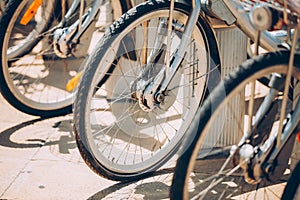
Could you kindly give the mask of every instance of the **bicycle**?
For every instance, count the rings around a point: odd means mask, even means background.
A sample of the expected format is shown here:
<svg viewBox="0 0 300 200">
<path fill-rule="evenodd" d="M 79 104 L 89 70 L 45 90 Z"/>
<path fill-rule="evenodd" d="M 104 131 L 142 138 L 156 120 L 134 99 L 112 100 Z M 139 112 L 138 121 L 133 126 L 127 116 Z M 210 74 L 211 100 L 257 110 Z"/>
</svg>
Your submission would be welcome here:
<svg viewBox="0 0 300 200">
<path fill-rule="evenodd" d="M 257 30 L 256 48 L 258 47 L 261 32 L 266 30 L 273 29 L 274 25 L 280 22 L 282 28 L 287 28 L 288 32 L 295 31 L 284 44 L 289 49 L 261 54 L 245 62 L 220 83 L 205 101 L 187 132 L 187 137 L 182 146 L 182 153 L 177 161 L 170 193 L 171 199 L 224 199 L 228 198 L 243 199 L 299 199 L 299 135 L 299 107 L 299 69 L 300 65 L 299 42 L 299 10 L 289 4 L 294 2 L 294 6 L 300 6 L 300 1 L 282 1 L 283 5 L 274 1 L 265 2 L 257 1 L 260 5 L 255 5 L 251 14 L 253 23 Z M 283 183 L 289 180 L 285 189 Z M 292 174 L 288 180 L 288 175 L 293 170 Z"/>
<path fill-rule="evenodd" d="M 12 0 L 5 4 L 5 11 L 1 17 L 0 42 L 0 61 L 1 65 L 0 78 L 1 92 L 5 99 L 13 106 L 24 113 L 44 117 L 50 117 L 68 114 L 72 112 L 72 105 L 74 98 L 73 86 L 67 83 L 76 81 L 76 77 L 79 67 L 93 47 L 93 43 L 101 36 L 96 27 L 99 16 L 106 17 L 110 20 L 115 19 L 120 16 L 132 6 L 130 2 L 126 0 L 122 1 L 108 1 L 76 0 L 72 1 L 60 0 L 51 1 L 41 0 Z M 107 15 L 100 9 L 105 8 L 106 5 L 107 11 Z M 107 23 L 102 25 L 106 27 Z"/>
<path fill-rule="evenodd" d="M 298 177 L 300 170 L 300 162 L 298 162 L 291 174 L 283 193 L 283 199 L 295 199 L 299 198 L 299 187 L 300 181 Z"/>
<path fill-rule="evenodd" d="M 188 128 L 192 123 L 197 110 L 205 99 L 220 80 L 220 57 L 215 35 L 209 17 L 214 17 L 229 25 L 236 24 L 250 39 L 255 40 L 255 28 L 251 23 L 247 12 L 243 12 L 240 2 L 231 0 L 203 1 L 198 0 L 186 1 L 151 0 L 139 5 L 126 13 L 109 28 L 85 64 L 85 70 L 79 85 L 74 106 L 74 129 L 79 150 L 87 165 L 97 174 L 106 178 L 116 180 L 128 180 L 142 177 L 156 170 L 168 161 L 178 150 Z M 268 51 L 278 50 L 282 42 L 281 38 L 265 30 L 261 35 L 260 45 Z M 252 1 L 242 0 L 246 6 L 253 5 Z"/>
<path fill-rule="evenodd" d="M 4 10 L 5 10 L 5 6 L 7 3 L 7 1 L 5 1 L 1 0 L 0 3 L 0 14 L 1 16 Z"/>
</svg>

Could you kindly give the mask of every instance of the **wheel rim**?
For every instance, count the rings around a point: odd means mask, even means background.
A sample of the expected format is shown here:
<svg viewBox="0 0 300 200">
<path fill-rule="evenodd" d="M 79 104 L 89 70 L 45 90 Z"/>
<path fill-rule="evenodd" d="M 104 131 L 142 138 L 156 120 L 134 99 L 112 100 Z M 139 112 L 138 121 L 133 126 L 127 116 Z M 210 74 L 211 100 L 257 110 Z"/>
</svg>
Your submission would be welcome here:
<svg viewBox="0 0 300 200">
<path fill-rule="evenodd" d="M 218 105 L 211 104 L 212 114 L 204 128 L 197 142 L 196 147 L 192 154 L 187 170 L 187 175 L 184 181 L 184 197 L 187 199 L 193 199 L 197 198 L 206 199 L 223 199 L 227 198 L 240 199 L 280 199 L 285 185 L 283 182 L 287 180 L 288 171 L 284 170 L 286 174 L 279 177 L 270 177 L 275 182 L 271 183 L 264 176 L 259 183 L 249 183 L 250 179 L 245 180 L 245 171 L 239 166 L 248 162 L 246 160 L 242 161 L 237 159 L 235 155 L 229 158 L 231 154 L 247 130 L 247 123 L 249 120 L 247 113 L 250 84 L 254 80 L 256 80 L 255 100 L 255 104 L 259 104 L 262 97 L 269 93 L 269 88 L 259 82 L 259 79 L 274 72 L 285 74 L 287 66 L 281 65 L 277 65 L 254 73 L 255 75 L 248 77 L 235 89 L 228 94 L 224 94 L 220 99 L 226 98 L 226 101 L 218 102 Z M 276 116 L 272 121 L 267 121 L 271 126 L 264 126 L 265 129 L 259 129 L 260 134 L 265 130 L 265 134 L 272 135 L 277 130 L 278 124 L 278 120 Z M 289 161 L 295 163 L 293 152 Z M 256 107 L 254 115 L 258 111 Z M 259 144 L 263 144 L 263 140 Z M 283 162 L 282 165 L 287 164 Z"/>
<path fill-rule="evenodd" d="M 126 49 L 122 40 L 114 40 L 103 57 L 108 59 L 100 61 L 97 71 L 98 77 L 94 77 L 88 95 L 87 109 L 85 113 L 85 124 L 91 124 L 84 127 L 85 132 L 83 138 L 87 138 L 87 144 L 93 155 L 105 168 L 113 172 L 126 174 L 142 172 L 156 168 L 159 161 L 166 159 L 172 151 L 175 151 L 183 137 L 185 131 L 191 122 L 194 115 L 202 100 L 206 81 L 206 76 L 208 68 L 208 62 L 206 50 L 206 41 L 201 37 L 201 33 L 198 29 L 193 33 L 197 41 L 196 47 L 198 51 L 197 58 L 192 58 L 199 61 L 198 76 L 191 81 L 191 77 L 186 74 L 193 74 L 183 69 L 195 70 L 187 60 L 184 60 L 182 69 L 177 74 L 179 81 L 183 87 L 172 87 L 180 89 L 173 94 L 177 94 L 176 99 L 170 100 L 174 103 L 165 110 L 157 109 L 150 112 L 141 111 L 139 104 L 131 98 L 130 84 L 134 81 L 142 68 L 141 59 L 142 48 L 135 52 L 138 59 L 129 61 L 128 57 L 133 56 L 128 53 L 124 53 L 122 57 L 116 56 L 120 45 L 123 45 L 123 49 L 129 50 L 130 44 L 126 44 Z M 132 37 L 134 27 L 137 34 L 142 32 L 142 24 L 150 19 L 152 19 L 148 24 L 148 32 L 150 24 L 156 32 L 155 24 L 162 18 L 167 18 L 168 14 L 166 10 L 144 14 L 141 20 L 132 22 L 121 34 L 119 38 Z M 118 63 L 108 79 L 102 87 L 96 86 L 103 78 L 115 59 Z M 183 15 L 176 11 L 174 17 L 179 20 L 175 24 L 186 21 L 187 16 Z M 134 44 L 138 46 L 138 40 L 143 41 L 143 38 L 132 40 Z M 191 95 L 192 89 L 194 97 L 187 99 L 185 96 Z M 122 68 L 126 63 L 130 66 L 127 70 Z M 175 34 L 174 37 L 181 34 Z M 195 84 L 191 86 L 192 81 Z M 118 77 L 113 79 L 110 77 Z M 154 33 L 153 38 L 156 38 Z"/>
<path fill-rule="evenodd" d="M 38 114 L 39 111 L 42 116 L 42 111 L 53 111 L 65 108 L 72 105 L 74 93 L 66 90 L 66 85 L 78 72 L 80 65 L 84 58 L 78 58 L 72 57 L 64 59 L 57 57 L 54 53 L 51 40 L 51 32 L 48 26 L 49 21 L 56 23 L 53 17 L 55 5 L 55 0 L 48 3 L 44 1 L 31 21 L 25 26 L 20 25 L 20 18 L 24 15 L 25 11 L 33 1 L 22 1 L 9 22 L 2 47 L 2 68 L 7 87 L 13 97 L 21 104 L 26 107 L 27 112 Z M 41 35 L 43 39 L 38 39 Z"/>
</svg>

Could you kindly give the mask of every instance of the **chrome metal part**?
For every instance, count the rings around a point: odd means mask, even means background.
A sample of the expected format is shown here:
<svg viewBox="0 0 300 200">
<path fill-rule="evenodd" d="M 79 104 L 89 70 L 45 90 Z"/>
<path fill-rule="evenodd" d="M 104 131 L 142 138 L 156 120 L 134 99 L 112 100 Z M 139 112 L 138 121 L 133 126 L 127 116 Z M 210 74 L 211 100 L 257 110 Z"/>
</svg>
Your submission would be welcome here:
<svg viewBox="0 0 300 200">
<path fill-rule="evenodd" d="M 58 29 L 54 31 L 53 42 L 54 46 L 53 46 L 55 54 L 61 58 L 65 58 L 68 57 L 69 53 L 70 53 L 68 45 L 66 43 L 63 38 L 66 34 L 67 29 Z"/>
<path fill-rule="evenodd" d="M 261 165 L 259 161 L 258 152 L 258 148 L 251 146 L 253 145 L 248 144 L 244 144 L 244 145 L 240 147 L 239 152 L 239 164 L 243 170 L 244 172 L 244 177 L 246 182 L 250 184 L 255 184 L 259 183 L 262 179 L 263 174 L 261 169 Z"/>
<path fill-rule="evenodd" d="M 174 58 L 172 63 L 171 64 L 169 71 L 170 72 L 163 82 L 159 93 L 164 93 L 178 70 L 179 67 L 181 62 L 185 55 L 186 47 L 187 44 L 189 44 L 189 41 L 192 35 L 192 31 L 193 31 L 198 19 L 199 13 L 200 15 L 201 7 L 200 0 L 196 0 L 195 3 L 194 7 L 191 14 L 190 13 L 189 19 L 183 34 L 182 39 L 177 51 L 174 54 Z M 154 93 L 158 88 L 154 88 L 155 89 Z"/>
<path fill-rule="evenodd" d="M 250 160 L 254 155 L 254 149 L 252 145 L 248 144 L 244 144 L 241 148 L 240 146 L 239 153 L 240 159 L 240 163 L 244 163 L 245 159 L 246 160 Z M 248 166 L 242 165 L 240 166 L 244 169 Z M 246 165 L 247 165 L 247 163 L 246 163 Z"/>
<path fill-rule="evenodd" d="M 235 16 L 239 16 L 237 19 L 236 23 L 238 27 L 240 27 L 243 32 L 249 37 L 254 41 L 256 30 L 254 26 L 250 21 L 249 17 L 247 14 L 239 13 L 243 10 L 242 9 L 237 1 L 227 0 L 223 0 L 223 1 L 228 8 L 232 13 Z M 269 32 L 265 31 L 264 30 L 261 34 L 261 38 L 260 43 L 262 47 L 269 51 L 279 50 L 279 45 L 283 42 L 277 38 L 272 36 Z"/>
<path fill-rule="evenodd" d="M 69 27 L 61 29 L 58 29 L 54 31 L 53 36 L 54 50 L 57 56 L 62 57 L 60 58 L 65 58 L 71 55 L 71 45 L 69 39 L 70 38 L 76 33 L 78 25 L 78 21 L 77 21 Z"/>
<path fill-rule="evenodd" d="M 265 6 L 261 4 L 260 4 L 256 6 L 251 10 L 250 15 L 250 19 L 255 28 L 260 31 L 264 31 L 269 29 L 272 27 L 273 21 L 273 15 L 271 10 L 272 9 L 267 6 Z"/>
<path fill-rule="evenodd" d="M 157 31 L 157 39 L 156 37 L 155 42 L 153 48 L 150 53 L 150 54 L 147 59 L 147 64 L 155 63 L 154 62 L 154 61 L 162 50 L 164 49 L 163 45 L 162 45 L 167 35 L 167 31 L 168 23 L 166 19 L 164 18 L 159 20 L 161 21 L 160 22 Z"/>
<path fill-rule="evenodd" d="M 82 15 L 82 11 L 83 7 L 82 2 L 80 4 L 80 0 L 75 0 L 64 18 L 57 27 L 58 27 L 54 32 L 53 36 L 54 48 L 56 55 L 62 58 L 65 58 L 72 55 L 76 57 L 81 57 L 86 55 L 89 44 L 94 30 L 94 26 L 96 22 L 97 17 L 99 13 L 99 9 L 103 2 L 104 1 L 93 1 L 93 5 L 91 7 L 86 13 Z M 80 5 L 80 11 L 81 13 L 79 19 L 69 27 L 65 28 L 59 28 L 64 26 L 66 24 L 68 19 L 75 13 Z M 84 35 L 84 38 L 81 37 Z"/>
<path fill-rule="evenodd" d="M 236 18 L 226 6 L 223 1 L 224 0 L 201 0 L 201 6 L 205 13 L 209 15 L 217 18 L 223 21 L 225 21 L 225 23 L 229 25 L 233 24 L 236 20 Z"/>
<path fill-rule="evenodd" d="M 131 91 L 134 99 L 138 100 L 139 105 L 142 110 L 146 112 L 149 112 L 156 107 L 157 102 L 156 100 L 156 96 L 152 91 L 154 86 L 156 89 L 156 84 L 160 83 L 162 81 L 157 79 L 163 77 L 159 74 L 163 74 L 164 65 L 157 63 L 153 64 L 149 63 L 151 64 L 146 64 L 136 80 L 130 83 L 131 87 Z"/>
</svg>

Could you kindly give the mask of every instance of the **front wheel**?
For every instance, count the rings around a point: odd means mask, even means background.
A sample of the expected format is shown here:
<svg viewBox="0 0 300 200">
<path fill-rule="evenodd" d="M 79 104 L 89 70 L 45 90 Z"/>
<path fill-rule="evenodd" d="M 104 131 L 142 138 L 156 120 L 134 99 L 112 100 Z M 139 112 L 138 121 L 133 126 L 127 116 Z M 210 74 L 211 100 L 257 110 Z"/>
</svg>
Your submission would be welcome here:
<svg viewBox="0 0 300 200">
<path fill-rule="evenodd" d="M 42 1 L 41 6 L 32 0 L 11 0 L 8 4 L 4 13 L 0 21 L 1 26 L 0 33 L 0 59 L 1 63 L 0 74 L 0 82 L 1 92 L 5 99 L 13 106 L 23 112 L 33 115 L 47 117 L 69 113 L 71 111 L 72 99 L 72 94 L 66 91 L 65 88 L 67 81 L 76 70 L 73 66 L 68 64 L 71 60 L 67 60 L 62 64 L 61 59 L 54 58 L 53 47 L 51 40 L 53 34 L 50 30 L 57 22 L 55 21 L 56 7 L 56 1 Z"/>
<path fill-rule="evenodd" d="M 275 76 L 282 83 L 286 74 L 289 60 L 289 52 L 276 52 L 259 56 L 246 62 L 236 71 L 218 85 L 197 113 L 194 124 L 190 127 L 185 145 L 185 150 L 177 161 L 170 194 L 172 199 L 280 199 L 284 188 L 284 183 L 287 179 L 290 162 L 298 162 L 297 152 L 292 152 L 292 148 L 295 141 L 295 134 L 290 138 L 285 146 L 284 154 L 279 155 L 273 165 L 272 172 L 266 173 L 265 163 L 259 161 L 260 156 L 269 151 L 271 147 L 267 141 L 277 134 L 282 95 L 281 88 L 271 88 L 260 82 L 261 78 Z M 299 82 L 300 57 L 296 54 L 291 87 L 295 88 Z M 292 101 L 289 101 L 284 122 L 288 122 L 294 112 Z M 253 123 L 250 124 L 249 107 L 253 109 Z M 269 95 L 274 93 L 273 98 L 264 98 Z M 261 108 L 265 108 L 263 116 L 262 112 Z M 254 96 L 254 101 L 249 100 Z M 247 140 L 241 139 L 247 136 Z M 254 93 L 251 92 L 254 87 Z"/>
<path fill-rule="evenodd" d="M 59 0 L 43 0 L 40 6 L 35 0 L 11 0 L 6 6 L 6 10 L 1 17 L 0 40 L 0 82 L 1 92 L 5 99 L 13 106 L 19 110 L 28 114 L 45 117 L 50 117 L 68 114 L 72 111 L 72 106 L 74 98 L 74 92 L 66 86 L 70 80 L 76 80 L 79 68 L 87 55 L 88 55 L 96 42 L 100 39 L 102 34 L 97 31 L 93 23 L 91 25 L 81 37 L 76 49 L 72 49 L 72 53 L 65 55 L 69 50 L 66 50 L 66 46 L 63 42 L 66 36 L 66 29 L 79 19 L 79 8 L 67 19 L 68 23 L 64 23 L 64 27 L 58 27 L 59 20 L 66 16 L 61 16 L 63 13 L 68 11 L 68 6 L 64 5 L 59 5 L 63 2 Z M 126 7 L 119 1 L 114 1 L 113 9 L 123 9 L 119 12 L 125 11 Z M 92 1 L 84 1 L 84 14 L 93 6 Z M 61 8 L 66 6 L 66 10 Z M 89 34 L 94 34 L 90 38 Z"/>
<path fill-rule="evenodd" d="M 163 37 L 169 13 L 169 1 L 162 1 L 152 1 L 142 4 L 125 14 L 109 28 L 89 60 L 84 74 L 78 89 L 75 103 L 74 118 L 77 143 L 82 156 L 90 168 L 98 174 L 107 178 L 115 180 L 124 180 L 135 179 L 155 170 L 161 166 L 175 154 L 194 115 L 208 91 L 209 86 L 213 88 L 218 79 L 213 73 L 218 71 L 219 58 L 215 38 L 211 29 L 204 19 L 200 17 L 188 44 L 186 54 L 182 61 L 181 66 L 170 85 L 162 104 L 149 101 L 151 93 L 148 89 L 155 85 L 155 78 L 165 66 L 165 51 L 166 41 Z M 184 29 L 190 12 L 190 7 L 176 2 L 172 27 L 172 33 L 171 56 L 175 52 L 182 38 Z"/>
</svg>

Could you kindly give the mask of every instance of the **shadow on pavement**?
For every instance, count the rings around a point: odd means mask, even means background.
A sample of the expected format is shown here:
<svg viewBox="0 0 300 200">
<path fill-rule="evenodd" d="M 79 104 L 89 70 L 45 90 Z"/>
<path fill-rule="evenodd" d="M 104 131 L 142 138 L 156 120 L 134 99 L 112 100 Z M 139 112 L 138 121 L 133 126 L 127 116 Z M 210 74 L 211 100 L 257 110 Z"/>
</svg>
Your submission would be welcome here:
<svg viewBox="0 0 300 200">
<path fill-rule="evenodd" d="M 41 139 L 36 139 L 36 142 L 38 143 L 31 144 L 33 143 L 28 144 L 24 143 L 17 143 L 11 140 L 10 138 L 12 134 L 19 130 L 28 126 L 33 125 L 37 122 L 39 122 L 43 120 L 44 119 L 39 118 L 38 119 L 34 119 L 29 121 L 23 122 L 17 125 L 12 127 L 5 130 L 0 133 L 0 145 L 5 147 L 16 148 L 38 148 L 42 146 L 45 141 Z"/>
<path fill-rule="evenodd" d="M 13 134 L 19 131 L 24 128 L 32 126 L 36 127 L 36 131 L 39 132 L 40 127 L 36 124 L 39 122 L 43 122 L 48 119 L 39 118 L 35 119 L 29 121 L 23 122 L 19 124 L 0 132 L 0 146 L 18 149 L 33 148 L 39 148 L 45 146 L 51 146 L 58 145 L 58 153 L 63 154 L 69 154 L 69 150 L 77 148 L 74 135 L 72 129 L 71 120 L 63 119 L 53 123 L 49 128 L 55 129 L 58 134 L 62 132 L 62 134 L 53 138 L 49 137 L 44 139 L 38 135 L 34 136 L 33 132 L 32 136 L 37 138 L 32 138 L 28 139 L 28 138 L 21 142 L 14 141 L 12 138 Z M 43 129 L 40 130 L 43 131 Z"/>
<path fill-rule="evenodd" d="M 164 169 L 157 171 L 153 173 L 147 177 L 140 180 L 129 182 L 123 182 L 115 184 L 103 190 L 102 190 L 88 198 L 88 199 L 92 200 L 97 199 L 142 199 L 154 200 L 161 199 L 169 199 L 169 190 L 173 175 L 174 168 L 167 168 L 169 169 Z"/>
<path fill-rule="evenodd" d="M 42 154 L 40 155 L 50 156 L 49 159 L 53 155 L 68 162 L 84 163 L 83 162 L 78 152 L 72 127 L 72 119 L 68 117 L 45 119 L 40 118 L 27 121 L 20 123 L 0 132 L 0 146 L 16 149 L 36 149 L 41 148 L 45 152 L 49 152 L 52 154 Z M 118 182 L 92 195 L 87 199 L 165 199 L 169 199 L 169 187 L 170 187 L 173 175 L 173 168 L 167 168 L 155 172 L 148 175 L 142 179 L 130 182 Z"/>
</svg>

